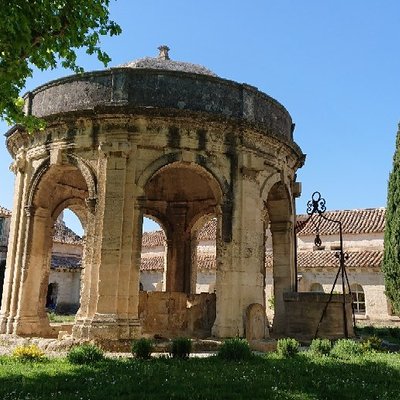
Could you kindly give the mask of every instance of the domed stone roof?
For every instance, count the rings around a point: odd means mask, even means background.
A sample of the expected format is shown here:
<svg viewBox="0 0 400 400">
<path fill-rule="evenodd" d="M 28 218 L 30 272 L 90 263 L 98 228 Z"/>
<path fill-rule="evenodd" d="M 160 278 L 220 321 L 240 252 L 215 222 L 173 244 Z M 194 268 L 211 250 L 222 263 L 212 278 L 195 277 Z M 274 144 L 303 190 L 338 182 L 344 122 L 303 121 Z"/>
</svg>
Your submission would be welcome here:
<svg viewBox="0 0 400 400">
<path fill-rule="evenodd" d="M 208 69 L 203 66 L 186 62 L 183 62 L 171 60 L 168 53 L 170 49 L 164 45 L 159 47 L 158 46 L 159 53 L 158 57 L 147 57 L 136 60 L 123 64 L 122 64 L 117 67 L 123 68 L 146 69 L 154 69 L 175 71 L 191 73 L 212 76 L 217 77 L 217 75 Z"/>
</svg>

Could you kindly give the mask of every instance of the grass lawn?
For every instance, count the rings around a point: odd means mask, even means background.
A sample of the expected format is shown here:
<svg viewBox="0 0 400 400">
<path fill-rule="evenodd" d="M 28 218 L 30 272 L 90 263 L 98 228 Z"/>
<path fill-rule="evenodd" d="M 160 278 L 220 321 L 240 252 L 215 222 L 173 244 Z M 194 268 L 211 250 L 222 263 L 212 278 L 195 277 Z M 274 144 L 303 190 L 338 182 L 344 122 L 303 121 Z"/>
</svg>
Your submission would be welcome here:
<svg viewBox="0 0 400 400">
<path fill-rule="evenodd" d="M 92 366 L 78 366 L 69 364 L 65 359 L 53 359 L 41 362 L 21 362 L 9 357 L 0 357 L 0 399 L 5 400 L 32 399 L 105 399 L 109 400 L 120 399 L 294 399 L 353 399 L 391 399 L 395 400 L 400 399 L 400 354 L 370 353 L 354 358 L 350 361 L 339 361 L 331 357 L 321 357 L 313 356 L 309 353 L 302 353 L 292 358 L 285 359 L 272 354 L 243 362 L 226 362 L 215 357 L 200 359 L 179 360 L 171 359 L 155 359 L 142 361 L 133 359 L 108 359 Z"/>
</svg>

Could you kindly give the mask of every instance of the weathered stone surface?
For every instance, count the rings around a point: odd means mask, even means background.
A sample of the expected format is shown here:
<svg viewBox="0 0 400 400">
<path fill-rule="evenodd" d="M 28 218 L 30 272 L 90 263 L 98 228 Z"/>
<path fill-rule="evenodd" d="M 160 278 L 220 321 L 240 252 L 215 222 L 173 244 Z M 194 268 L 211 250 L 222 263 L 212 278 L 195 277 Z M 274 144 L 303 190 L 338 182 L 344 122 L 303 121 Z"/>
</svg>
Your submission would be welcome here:
<svg viewBox="0 0 400 400">
<path fill-rule="evenodd" d="M 322 319 L 323 311 L 329 300 L 329 294 L 308 292 L 300 292 L 296 293 L 285 293 L 284 297 L 287 316 L 287 324 L 286 335 L 304 340 L 311 340 L 317 333 L 317 337 L 333 339 L 344 337 L 345 329 L 344 320 L 346 320 L 347 331 L 349 337 L 354 337 L 354 332 L 352 318 L 351 296 L 346 294 L 346 301 L 345 305 L 346 319 L 344 319 L 343 298 L 341 294 L 334 294 L 330 302 Z M 321 322 L 318 328 L 320 320 Z"/>
<path fill-rule="evenodd" d="M 250 304 L 246 311 L 246 338 L 248 341 L 257 340 L 263 339 L 269 336 L 268 325 L 266 322 L 267 321 L 265 309 L 261 304 Z"/>
<path fill-rule="evenodd" d="M 270 225 L 273 238 L 275 311 L 274 331 L 284 333 L 286 317 L 282 293 L 295 289 L 294 242 L 295 205 L 293 195 L 296 170 L 304 163 L 304 155 L 293 141 L 291 116 L 279 103 L 252 87 L 211 76 L 174 71 L 117 68 L 61 79 L 40 87 L 27 96 L 27 112 L 47 119 L 45 132 L 29 135 L 17 125 L 7 133 L 7 145 L 16 161 L 16 189 L 0 321 L 0 332 L 25 335 L 58 335 L 50 325 L 44 308 L 49 277 L 49 260 L 54 222 L 63 209 L 70 208 L 81 220 L 85 233 L 85 243 L 82 262 L 81 300 L 72 334 L 78 340 L 115 341 L 126 342 L 143 334 L 168 329 L 171 334 L 212 334 L 218 337 L 244 336 L 246 309 L 253 303 L 265 304 L 265 227 Z M 141 259 L 142 220 L 144 215 L 154 218 L 165 228 L 167 248 L 164 293 L 139 295 L 139 271 Z M 204 217 L 217 217 L 216 263 L 217 271 L 215 295 L 194 296 L 196 267 L 195 234 Z"/>
</svg>

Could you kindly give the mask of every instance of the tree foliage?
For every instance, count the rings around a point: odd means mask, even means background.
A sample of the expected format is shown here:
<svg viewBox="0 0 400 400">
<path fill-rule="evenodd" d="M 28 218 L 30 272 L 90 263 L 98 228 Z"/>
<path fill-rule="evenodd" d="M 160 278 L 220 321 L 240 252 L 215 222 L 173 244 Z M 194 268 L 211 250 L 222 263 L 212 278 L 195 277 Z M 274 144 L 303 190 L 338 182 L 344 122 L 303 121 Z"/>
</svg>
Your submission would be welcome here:
<svg viewBox="0 0 400 400">
<path fill-rule="evenodd" d="M 20 92 L 25 86 L 26 79 L 32 75 L 32 67 L 34 66 L 41 70 L 54 69 L 58 64 L 77 73 L 82 72 L 82 68 L 77 64 L 76 50 L 83 47 L 88 54 L 95 54 L 100 61 L 106 65 L 110 60 L 109 56 L 99 48 L 101 35 L 117 35 L 122 31 L 117 23 L 109 19 L 109 6 L 110 0 L 0 0 L 1 17 L 0 22 L 0 117 L 10 123 L 21 123 L 30 128 L 35 127 L 35 120 L 24 116 L 22 111 L 23 101 L 19 96 Z"/>
<path fill-rule="evenodd" d="M 384 240 L 384 255 L 382 268 L 385 278 L 386 294 L 392 303 L 393 310 L 395 314 L 400 314 L 400 125 L 399 123 L 396 141 L 396 147 L 393 159 L 393 168 L 389 177 L 387 203 L 386 216 L 386 222 Z"/>
</svg>

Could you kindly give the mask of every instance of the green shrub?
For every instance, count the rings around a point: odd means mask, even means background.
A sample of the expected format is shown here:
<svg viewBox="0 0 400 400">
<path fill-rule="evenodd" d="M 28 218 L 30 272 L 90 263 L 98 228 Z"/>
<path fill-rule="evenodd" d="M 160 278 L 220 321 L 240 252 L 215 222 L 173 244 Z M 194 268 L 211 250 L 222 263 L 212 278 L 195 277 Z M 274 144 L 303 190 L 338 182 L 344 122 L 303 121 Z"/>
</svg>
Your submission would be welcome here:
<svg viewBox="0 0 400 400">
<path fill-rule="evenodd" d="M 250 349 L 249 343 L 246 339 L 236 338 L 232 338 L 230 339 L 226 339 L 221 346 L 217 352 L 217 356 L 225 360 L 232 361 L 237 361 L 246 360 L 252 357 L 253 355 Z"/>
<path fill-rule="evenodd" d="M 104 354 L 102 350 L 98 347 L 94 345 L 90 344 L 84 344 L 82 345 L 78 345 L 74 347 L 68 352 L 67 357 L 68 361 L 73 364 L 83 365 L 84 364 L 92 364 L 100 361 L 104 359 Z"/>
<path fill-rule="evenodd" d="M 377 351 L 381 351 L 383 350 L 382 345 L 382 339 L 375 335 L 374 335 L 363 339 L 362 343 L 361 343 L 363 351 L 369 351 L 373 350 Z"/>
<path fill-rule="evenodd" d="M 330 354 L 334 357 L 340 359 L 347 360 L 352 358 L 352 357 L 361 355 L 364 352 L 361 344 L 350 339 L 338 339 L 332 349 Z"/>
<path fill-rule="evenodd" d="M 153 343 L 151 339 L 143 338 L 141 338 L 132 342 L 132 353 L 136 358 L 143 359 L 147 359 L 151 358 L 151 354 L 153 350 Z"/>
<path fill-rule="evenodd" d="M 329 355 L 330 352 L 332 348 L 332 344 L 330 340 L 328 339 L 321 339 L 317 338 L 312 340 L 311 345 L 310 343 L 309 351 L 316 355 Z"/>
<path fill-rule="evenodd" d="M 179 337 L 172 340 L 170 355 L 174 358 L 185 359 L 189 358 L 192 348 L 192 342 L 190 338 L 183 337 Z"/>
<path fill-rule="evenodd" d="M 13 350 L 12 355 L 15 358 L 21 361 L 31 361 L 33 362 L 38 361 L 42 361 L 45 359 L 45 355 L 43 351 L 35 344 L 30 344 L 32 345 L 26 345 L 18 346 Z"/>
<path fill-rule="evenodd" d="M 296 355 L 298 353 L 299 349 L 299 343 L 296 339 L 292 338 L 282 338 L 284 339 L 279 339 L 277 343 L 277 352 L 279 356 L 287 358 L 288 357 L 292 357 Z"/>
</svg>

